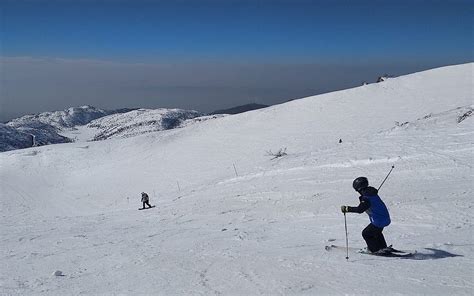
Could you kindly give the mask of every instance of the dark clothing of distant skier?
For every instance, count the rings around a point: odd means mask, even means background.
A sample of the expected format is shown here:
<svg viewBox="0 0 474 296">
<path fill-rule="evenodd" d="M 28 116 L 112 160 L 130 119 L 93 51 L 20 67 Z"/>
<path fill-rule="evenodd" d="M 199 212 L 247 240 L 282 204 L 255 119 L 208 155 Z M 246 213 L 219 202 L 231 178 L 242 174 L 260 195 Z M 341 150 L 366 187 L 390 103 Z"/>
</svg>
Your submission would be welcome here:
<svg viewBox="0 0 474 296">
<path fill-rule="evenodd" d="M 147 193 L 143 192 L 142 195 L 141 201 L 143 204 L 143 208 L 145 208 L 145 205 L 148 205 L 149 208 L 153 207 L 149 204 L 149 197 Z"/>
<path fill-rule="evenodd" d="M 382 232 L 384 228 L 391 223 L 389 212 L 386 206 L 378 195 L 378 190 L 369 186 L 367 181 L 362 187 L 354 185 L 354 189 L 360 193 L 359 199 L 360 203 L 357 207 L 346 206 L 342 206 L 341 209 L 344 213 L 351 212 L 359 214 L 365 212 L 369 215 L 370 223 L 362 232 L 362 235 L 367 244 L 367 247 L 370 252 L 376 252 L 388 247 Z"/>
</svg>

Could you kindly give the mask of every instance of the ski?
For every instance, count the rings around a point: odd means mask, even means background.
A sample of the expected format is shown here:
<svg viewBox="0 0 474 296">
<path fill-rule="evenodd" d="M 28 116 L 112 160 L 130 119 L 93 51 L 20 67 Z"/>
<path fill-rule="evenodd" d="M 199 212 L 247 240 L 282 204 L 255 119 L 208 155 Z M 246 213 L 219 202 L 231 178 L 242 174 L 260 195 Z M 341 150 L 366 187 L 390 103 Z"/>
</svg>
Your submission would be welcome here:
<svg viewBox="0 0 474 296">
<path fill-rule="evenodd" d="M 152 206 L 147 208 L 138 208 L 138 210 L 150 209 L 155 207 L 155 205 Z"/>
<path fill-rule="evenodd" d="M 409 253 L 399 252 L 395 253 L 390 251 L 380 252 L 376 252 L 374 253 L 365 251 L 361 251 L 358 253 L 362 254 L 375 256 L 386 257 L 404 258 L 408 258 L 414 256 L 414 253 Z"/>
<path fill-rule="evenodd" d="M 395 249 L 391 246 L 393 245 L 391 245 L 387 247 L 388 251 L 392 252 L 393 253 L 411 253 L 413 252 L 407 251 L 406 251 Z"/>
<path fill-rule="evenodd" d="M 346 247 L 345 246 L 331 245 L 326 245 L 325 248 L 326 251 L 329 251 L 334 249 L 345 250 L 346 250 Z M 361 249 L 359 248 L 351 247 L 347 248 L 351 251 L 358 251 Z"/>
<path fill-rule="evenodd" d="M 410 251 L 398 250 L 391 247 L 393 246 L 389 246 L 386 250 L 385 252 L 374 253 L 366 251 L 360 248 L 350 247 L 349 246 L 348 250 L 354 253 L 377 256 L 386 257 L 392 257 L 405 258 L 414 256 L 416 253 L 416 251 L 412 252 Z M 326 245 L 325 248 L 326 251 L 337 250 L 342 250 L 340 251 L 346 250 L 346 246 L 330 245 Z"/>
</svg>

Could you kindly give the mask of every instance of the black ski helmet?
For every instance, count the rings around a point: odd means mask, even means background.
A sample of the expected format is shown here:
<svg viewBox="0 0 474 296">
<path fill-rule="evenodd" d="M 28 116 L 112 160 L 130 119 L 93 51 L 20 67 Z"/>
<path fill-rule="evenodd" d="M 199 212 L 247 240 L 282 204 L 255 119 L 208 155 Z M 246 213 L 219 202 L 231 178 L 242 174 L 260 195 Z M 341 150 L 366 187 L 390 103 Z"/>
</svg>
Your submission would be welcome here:
<svg viewBox="0 0 474 296">
<path fill-rule="evenodd" d="M 368 179 L 365 177 L 357 177 L 353 182 L 353 187 L 356 191 L 360 191 L 362 189 L 367 188 L 369 184 L 368 183 Z"/>
</svg>

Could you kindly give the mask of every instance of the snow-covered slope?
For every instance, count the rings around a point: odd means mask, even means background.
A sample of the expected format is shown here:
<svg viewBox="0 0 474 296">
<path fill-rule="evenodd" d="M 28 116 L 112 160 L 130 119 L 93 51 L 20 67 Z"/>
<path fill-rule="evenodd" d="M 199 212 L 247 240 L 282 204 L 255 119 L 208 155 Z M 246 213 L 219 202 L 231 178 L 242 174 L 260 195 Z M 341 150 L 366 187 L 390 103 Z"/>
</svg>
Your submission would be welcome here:
<svg viewBox="0 0 474 296">
<path fill-rule="evenodd" d="M 40 123 L 51 126 L 59 130 L 66 128 L 70 128 L 79 125 L 83 125 L 88 123 L 93 120 L 104 116 L 110 114 L 110 111 L 108 111 L 85 105 L 80 107 L 72 107 L 62 111 L 44 112 L 39 114 L 27 115 L 14 119 L 7 123 L 11 127 L 18 128 L 28 126 L 32 123 Z"/>
<path fill-rule="evenodd" d="M 393 130 L 404 129 L 418 129 L 425 130 L 434 129 L 439 126 L 446 125 L 451 125 L 455 123 L 460 123 L 472 116 L 473 116 L 473 106 L 468 106 L 460 107 L 437 114 L 428 114 L 421 118 L 420 118 L 413 122 L 396 123 L 396 127 L 393 128 Z"/>
<path fill-rule="evenodd" d="M 1 141 L 0 152 L 31 147 L 32 142 L 28 137 L 35 136 L 35 145 L 45 145 L 72 142 L 71 138 L 61 135 L 61 131 L 80 125 L 84 125 L 92 120 L 112 113 L 130 111 L 125 109 L 112 111 L 107 111 L 88 106 L 74 107 L 61 111 L 46 112 L 33 115 L 26 115 L 12 120 L 6 124 L 11 130 L 15 130 L 16 133 L 7 132 L 4 128 L 0 130 L 0 137 L 4 138 L 8 138 L 8 145 Z M 27 135 L 28 141 L 24 140 Z"/>
<path fill-rule="evenodd" d="M 86 127 L 98 130 L 92 139 L 93 140 L 103 140 L 111 138 L 124 138 L 138 135 L 150 132 L 159 131 L 176 128 L 185 120 L 201 116 L 202 114 L 196 111 L 192 111 L 177 109 L 167 109 L 162 108 L 158 109 L 140 109 L 121 114 L 115 114 L 100 118 L 89 123 Z"/>
<path fill-rule="evenodd" d="M 123 139 L 57 145 L 0 153 L 1 217 L 0 294 L 58 294 L 261 295 L 419 294 L 432 295 L 468 295 L 472 292 L 474 255 L 472 197 L 474 187 L 472 170 L 474 122 L 471 115 L 473 102 L 472 63 L 426 71 L 356 88 L 293 101 L 268 108 L 206 121 L 175 129 Z M 380 184 L 392 164 L 396 167 L 380 192 L 391 212 L 392 224 L 384 230 L 388 242 L 398 248 L 418 250 L 415 260 L 372 257 L 351 252 L 348 263 L 343 252 L 323 250 L 326 244 L 345 245 L 344 219 L 339 209 L 342 204 L 356 205 L 359 199 L 350 186 L 354 178 L 364 174 L 375 187 Z M 350 246 L 364 247 L 360 232 L 368 222 L 366 215 L 347 215 Z M 137 212 L 141 191 L 149 192 L 155 209 Z M 284 148 L 289 155 L 273 160 L 264 152 Z M 59 269 L 65 276 L 50 276 Z"/>
<path fill-rule="evenodd" d="M 198 112 L 178 109 L 132 109 L 104 110 L 89 106 L 81 106 L 67 109 L 63 111 L 46 112 L 34 115 L 28 115 L 9 121 L 6 125 L 20 133 L 7 133 L 5 129 L 0 129 L 0 137 L 8 138 L 8 144 L 0 145 L 0 151 L 4 151 L 31 147 L 31 145 L 25 146 L 23 139 L 25 135 L 35 135 L 36 145 L 44 145 L 61 143 L 103 140 L 110 138 L 118 138 L 129 137 L 150 132 L 176 128 L 187 120 L 202 115 Z"/>
</svg>

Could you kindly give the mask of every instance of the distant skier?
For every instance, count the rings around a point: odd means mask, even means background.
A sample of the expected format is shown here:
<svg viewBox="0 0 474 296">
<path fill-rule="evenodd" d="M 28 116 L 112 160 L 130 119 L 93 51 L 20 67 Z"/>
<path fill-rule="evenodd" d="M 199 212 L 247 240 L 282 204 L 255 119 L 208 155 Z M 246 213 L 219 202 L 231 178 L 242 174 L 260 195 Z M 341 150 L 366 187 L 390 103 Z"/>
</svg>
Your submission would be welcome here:
<svg viewBox="0 0 474 296">
<path fill-rule="evenodd" d="M 341 211 L 344 213 L 352 212 L 361 214 L 365 211 L 368 215 L 371 223 L 362 231 L 362 235 L 367 244 L 368 251 L 374 253 L 387 248 L 387 244 L 382 232 L 384 228 L 391 223 L 390 216 L 387 207 L 378 195 L 378 190 L 369 186 L 367 177 L 358 177 L 353 182 L 353 187 L 360 195 L 359 199 L 360 203 L 357 207 L 345 206 L 341 206 Z"/>
<path fill-rule="evenodd" d="M 153 208 L 152 207 L 149 203 L 149 197 L 147 193 L 143 192 L 142 191 L 141 196 L 142 196 L 141 201 L 143 204 L 143 209 L 145 209 L 145 205 L 148 205 L 149 208 Z"/>
</svg>

